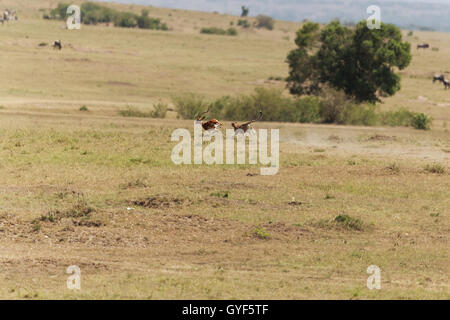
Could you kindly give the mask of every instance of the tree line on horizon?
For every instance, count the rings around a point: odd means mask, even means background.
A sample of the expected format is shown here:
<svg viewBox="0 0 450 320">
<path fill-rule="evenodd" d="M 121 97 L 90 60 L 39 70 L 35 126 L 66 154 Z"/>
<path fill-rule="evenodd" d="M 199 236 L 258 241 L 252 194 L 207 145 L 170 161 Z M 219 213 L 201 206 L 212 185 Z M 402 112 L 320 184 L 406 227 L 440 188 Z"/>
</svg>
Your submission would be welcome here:
<svg viewBox="0 0 450 320">
<path fill-rule="evenodd" d="M 169 29 L 166 23 L 162 23 L 160 19 L 149 17 L 149 10 L 142 10 L 141 15 L 131 12 L 123 12 L 104 6 L 91 2 L 86 2 L 80 5 L 81 15 L 81 23 L 88 25 L 94 25 L 100 23 L 113 23 L 116 27 L 135 28 L 157 30 L 169 30 Z M 65 20 L 67 16 L 67 10 L 70 4 L 63 3 L 59 3 L 56 8 L 52 9 L 49 13 L 44 13 L 44 19 L 55 20 Z"/>
</svg>

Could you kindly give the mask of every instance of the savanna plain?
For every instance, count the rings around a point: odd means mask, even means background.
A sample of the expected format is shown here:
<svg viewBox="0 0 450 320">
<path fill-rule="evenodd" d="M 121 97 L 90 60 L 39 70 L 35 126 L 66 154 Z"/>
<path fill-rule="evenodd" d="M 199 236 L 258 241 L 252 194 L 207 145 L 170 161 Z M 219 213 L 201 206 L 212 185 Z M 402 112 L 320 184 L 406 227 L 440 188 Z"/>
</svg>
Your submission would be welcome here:
<svg viewBox="0 0 450 320">
<path fill-rule="evenodd" d="M 284 88 L 286 83 L 274 79 L 288 76 L 287 53 L 295 47 L 295 33 L 303 24 L 277 20 L 274 30 L 243 29 L 234 37 L 199 34 L 200 27 L 228 27 L 238 16 L 148 7 L 150 16 L 159 18 L 170 26 L 169 32 L 83 25 L 81 30 L 64 30 L 64 22 L 43 20 L 41 9 L 55 8 L 58 1 L 0 0 L 0 6 L 18 9 L 19 19 L 0 26 L 0 297 L 7 299 L 449 299 L 450 166 L 450 91 L 432 82 L 432 75 L 440 72 L 450 76 L 450 33 L 402 31 L 405 39 L 412 43 L 413 62 L 402 72 L 402 88 L 395 96 L 383 99 L 379 107 L 386 111 L 402 107 L 434 117 L 431 130 L 418 130 L 408 127 L 376 127 L 258 122 L 254 128 L 280 129 L 280 169 L 276 176 L 261 176 L 256 165 L 175 165 L 171 159 L 171 133 L 178 128 L 193 129 L 193 121 L 177 119 L 175 112 L 169 111 L 165 119 L 125 117 L 119 112 L 131 106 L 149 112 L 158 102 L 171 104 L 172 96 L 193 91 L 213 100 L 224 95 L 251 94 L 255 87 Z M 66 268 L 75 264 L 81 269 L 81 290 L 68 290 Z M 368 265 L 381 267 L 381 290 L 369 290 L 366 285 Z M 63 51 L 38 45 L 62 39 Z M 116 9 L 140 12 L 140 6 L 108 4 Z M 426 41 L 439 50 L 416 50 L 415 45 Z"/>
</svg>

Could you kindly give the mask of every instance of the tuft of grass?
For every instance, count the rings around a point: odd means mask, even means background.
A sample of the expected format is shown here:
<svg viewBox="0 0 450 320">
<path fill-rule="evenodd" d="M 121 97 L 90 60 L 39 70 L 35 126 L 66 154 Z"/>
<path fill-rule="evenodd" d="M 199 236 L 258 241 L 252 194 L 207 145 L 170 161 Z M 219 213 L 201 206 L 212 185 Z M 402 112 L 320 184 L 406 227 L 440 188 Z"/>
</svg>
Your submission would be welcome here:
<svg viewBox="0 0 450 320">
<path fill-rule="evenodd" d="M 87 106 L 82 105 L 84 106 L 80 107 L 79 111 L 86 112 L 90 110 L 86 107 Z"/>
<path fill-rule="evenodd" d="M 312 225 L 316 226 L 320 228 L 331 229 L 341 229 L 353 231 L 362 231 L 365 229 L 365 225 L 360 219 L 351 217 L 351 216 L 345 214 L 341 214 L 337 216 L 332 220 L 324 219 L 320 220 Z"/>
<path fill-rule="evenodd" d="M 40 230 L 40 222 L 48 222 L 52 223 L 57 222 L 64 218 L 89 218 L 91 213 L 95 211 L 82 197 L 69 209 L 64 211 L 55 210 L 57 211 L 51 211 L 44 215 L 39 218 L 33 220 L 32 222 L 33 226 L 33 230 L 36 231 Z"/>
<path fill-rule="evenodd" d="M 360 219 L 351 217 L 351 216 L 344 214 L 342 214 L 335 217 L 334 222 L 339 226 L 349 230 L 354 230 L 361 231 L 364 229 L 364 225 L 362 221 Z"/>
<path fill-rule="evenodd" d="M 124 117 L 132 117 L 145 118 L 152 117 L 152 114 L 149 112 L 144 112 L 134 107 L 130 106 L 129 105 L 126 109 L 120 110 L 119 109 L 119 114 Z"/>
<path fill-rule="evenodd" d="M 424 167 L 424 169 L 426 172 L 438 174 L 443 174 L 445 171 L 445 167 L 440 164 L 434 163 L 436 164 L 429 164 Z"/>
<path fill-rule="evenodd" d="M 336 197 L 328 193 L 327 193 L 324 199 L 327 200 L 331 199 L 335 199 Z"/>
<path fill-rule="evenodd" d="M 165 118 L 169 108 L 168 105 L 168 104 L 160 102 L 154 105 L 154 110 L 150 112 L 150 116 L 153 118 Z"/>
<path fill-rule="evenodd" d="M 41 225 L 39 221 L 37 220 L 33 220 L 32 224 L 32 228 L 33 232 L 37 232 L 41 230 Z"/>
<path fill-rule="evenodd" d="M 154 110 L 147 112 L 142 111 L 134 107 L 130 106 L 129 105 L 126 109 L 120 110 L 119 109 L 119 114 L 124 117 L 150 118 L 165 118 L 167 113 L 169 109 L 168 104 L 159 102 L 161 103 L 158 103 L 153 106 Z"/>
<path fill-rule="evenodd" d="M 400 172 L 400 168 L 398 164 L 397 163 L 393 163 L 389 165 L 385 168 L 387 169 L 393 173 L 397 173 L 396 174 Z"/>
<path fill-rule="evenodd" d="M 221 198 L 225 198 L 228 199 L 229 197 L 229 192 L 227 191 L 225 192 L 221 192 L 211 193 L 210 196 Z"/>
<path fill-rule="evenodd" d="M 260 239 L 267 240 L 271 237 L 270 236 L 268 232 L 262 227 L 256 227 L 254 231 L 253 230 L 253 235 Z"/>
</svg>

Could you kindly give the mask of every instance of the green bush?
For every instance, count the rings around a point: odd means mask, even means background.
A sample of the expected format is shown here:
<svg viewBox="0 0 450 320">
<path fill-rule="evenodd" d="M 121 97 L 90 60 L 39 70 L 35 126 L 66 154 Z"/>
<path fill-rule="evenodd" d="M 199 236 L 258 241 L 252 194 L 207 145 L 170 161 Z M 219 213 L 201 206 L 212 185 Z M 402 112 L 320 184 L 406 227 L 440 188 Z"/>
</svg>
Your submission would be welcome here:
<svg viewBox="0 0 450 320">
<path fill-rule="evenodd" d="M 389 111 L 381 113 L 380 116 L 381 120 L 380 121 L 382 125 L 397 126 L 408 126 L 410 125 L 414 115 L 414 113 L 404 108 L 401 108 L 395 111 Z"/>
<path fill-rule="evenodd" d="M 209 27 L 211 28 L 202 28 L 199 33 L 206 34 L 223 35 L 236 36 L 238 33 L 236 29 L 234 28 L 230 28 L 226 30 L 221 28 L 213 27 Z"/>
<path fill-rule="evenodd" d="M 270 236 L 268 232 L 262 227 L 256 227 L 253 232 L 253 235 L 260 239 L 266 240 L 270 238 Z"/>
<path fill-rule="evenodd" d="M 373 104 L 361 104 L 361 105 L 354 103 L 350 103 L 345 106 L 342 117 L 342 123 L 349 125 L 356 125 L 373 126 L 378 124 L 379 115 L 377 113 L 377 107 Z"/>
<path fill-rule="evenodd" d="M 269 16 L 263 15 L 259 15 L 256 17 L 257 23 L 257 27 L 260 28 L 265 28 L 269 30 L 274 30 L 275 20 Z"/>
<path fill-rule="evenodd" d="M 154 105 L 154 109 L 150 114 L 152 118 L 165 118 L 168 110 L 169 108 L 167 104 L 161 102 Z"/>
<path fill-rule="evenodd" d="M 307 97 L 297 99 L 295 103 L 295 114 L 293 118 L 295 121 L 293 122 L 308 123 L 317 123 L 321 122 L 320 112 L 319 107 L 319 98 L 314 96 L 305 96 Z"/>
<path fill-rule="evenodd" d="M 364 229 L 364 224 L 360 219 L 351 217 L 345 214 L 342 214 L 335 217 L 334 222 L 335 222 L 337 226 L 350 230 L 355 230 L 360 231 Z"/>
<path fill-rule="evenodd" d="M 415 129 L 424 130 L 429 130 L 431 125 L 432 119 L 423 113 L 415 113 L 417 114 L 414 114 L 411 124 Z"/>
<path fill-rule="evenodd" d="M 377 106 L 372 104 L 357 104 L 343 93 L 332 89 L 324 90 L 321 97 L 311 96 L 294 97 L 285 95 L 281 89 L 265 88 L 261 87 L 256 89 L 251 95 L 225 96 L 212 101 L 206 101 L 204 97 L 192 94 L 184 94 L 173 99 L 179 117 L 186 119 L 194 119 L 199 114 L 209 109 L 208 117 L 224 120 L 237 121 L 247 121 L 253 119 L 262 111 L 264 121 L 296 122 L 305 123 L 329 123 L 372 126 L 377 125 L 408 126 L 413 126 L 417 128 L 428 127 L 431 120 L 426 116 L 403 109 L 386 112 L 379 112 Z"/>
<path fill-rule="evenodd" d="M 226 34 L 230 36 L 237 36 L 238 34 L 238 33 L 237 29 L 233 28 L 229 28 L 229 30 L 228 28 Z"/>
<path fill-rule="evenodd" d="M 237 25 L 242 27 L 245 28 L 250 28 L 251 25 L 250 24 L 248 21 L 248 20 L 243 19 L 239 19 Z"/>
<path fill-rule="evenodd" d="M 185 94 L 177 96 L 173 98 L 174 105 L 179 117 L 183 119 L 195 119 L 200 114 L 206 111 L 208 107 L 208 103 L 206 102 L 204 97 L 196 94 L 188 93 L 190 94 Z"/>
<path fill-rule="evenodd" d="M 438 163 L 430 165 L 428 163 L 424 168 L 425 171 L 430 173 L 443 174 L 445 171 L 445 167 L 440 164 L 436 164 Z"/>
<path fill-rule="evenodd" d="M 399 110 L 393 111 L 389 111 L 380 113 L 380 122 L 382 125 L 397 126 L 411 126 L 416 129 L 425 130 L 429 130 L 432 123 L 432 119 L 428 116 L 422 113 L 412 112 L 404 108 L 400 108 Z"/>
<path fill-rule="evenodd" d="M 319 104 L 319 113 L 323 123 L 342 123 L 341 118 L 346 105 L 350 102 L 344 93 L 330 88 L 324 88 L 324 89 L 321 95 L 321 100 Z"/>
<path fill-rule="evenodd" d="M 56 8 L 51 10 L 50 13 L 49 17 L 52 19 L 65 19 L 65 18 L 67 14 L 67 10 L 70 5 L 65 3 L 59 3 Z"/>
</svg>

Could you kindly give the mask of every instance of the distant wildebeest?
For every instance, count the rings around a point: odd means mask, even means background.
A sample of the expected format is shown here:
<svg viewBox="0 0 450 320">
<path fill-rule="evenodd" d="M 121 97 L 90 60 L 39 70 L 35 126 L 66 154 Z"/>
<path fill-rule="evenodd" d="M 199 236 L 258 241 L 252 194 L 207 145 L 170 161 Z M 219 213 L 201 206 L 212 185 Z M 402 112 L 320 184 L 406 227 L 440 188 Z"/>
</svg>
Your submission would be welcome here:
<svg viewBox="0 0 450 320">
<path fill-rule="evenodd" d="M 8 10 L 8 20 L 12 21 L 17 20 L 17 14 L 15 10 Z"/>
<path fill-rule="evenodd" d="M 450 87 L 450 81 L 444 78 L 446 77 L 442 74 L 440 75 L 434 75 L 433 78 L 433 83 L 435 83 L 435 81 L 438 81 L 443 83 L 445 88 L 445 89 L 449 89 Z"/>
<path fill-rule="evenodd" d="M 417 47 L 417 49 L 422 49 L 420 48 L 425 49 L 426 49 L 430 47 L 430 45 L 428 44 L 418 44 Z"/>
<path fill-rule="evenodd" d="M 446 79 L 444 79 L 443 82 L 444 86 L 446 90 L 449 89 L 450 89 L 450 81 Z"/>
<path fill-rule="evenodd" d="M 442 74 L 438 75 L 434 75 L 433 78 L 433 83 L 435 83 L 437 81 L 443 82 L 444 80 L 444 75 Z"/>
<path fill-rule="evenodd" d="M 16 11 L 14 10 L 5 9 L 5 10 L 2 15 L 2 20 L 5 21 L 11 21 L 18 20 Z"/>
<path fill-rule="evenodd" d="M 54 49 L 58 49 L 61 50 L 62 48 L 62 44 L 61 40 L 57 40 L 55 41 L 54 42 L 53 47 Z"/>
</svg>

